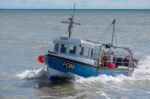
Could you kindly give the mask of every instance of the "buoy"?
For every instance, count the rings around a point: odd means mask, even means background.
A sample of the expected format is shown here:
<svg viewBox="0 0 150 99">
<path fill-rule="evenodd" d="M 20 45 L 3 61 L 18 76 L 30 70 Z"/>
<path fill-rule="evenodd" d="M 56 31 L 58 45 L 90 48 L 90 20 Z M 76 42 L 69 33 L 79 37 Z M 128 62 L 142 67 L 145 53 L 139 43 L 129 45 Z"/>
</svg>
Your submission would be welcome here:
<svg viewBox="0 0 150 99">
<path fill-rule="evenodd" d="M 109 63 L 108 66 L 110 69 L 114 69 L 116 65 L 117 64 L 111 63 Z"/>
<path fill-rule="evenodd" d="M 44 63 L 44 55 L 39 55 L 38 58 L 38 62 L 40 63 Z"/>
</svg>

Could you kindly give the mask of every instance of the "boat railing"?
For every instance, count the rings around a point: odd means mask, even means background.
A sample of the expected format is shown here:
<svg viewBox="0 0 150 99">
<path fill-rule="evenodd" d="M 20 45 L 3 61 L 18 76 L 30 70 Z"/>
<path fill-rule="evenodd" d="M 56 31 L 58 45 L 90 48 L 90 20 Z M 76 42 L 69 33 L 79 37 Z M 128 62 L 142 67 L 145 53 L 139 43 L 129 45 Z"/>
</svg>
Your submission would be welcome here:
<svg viewBox="0 0 150 99">
<path fill-rule="evenodd" d="M 103 68 L 107 68 L 120 69 L 125 69 L 134 68 L 138 66 L 138 62 L 139 60 L 135 58 L 132 57 L 132 55 L 125 56 L 119 55 L 101 55 L 99 59 L 99 67 Z"/>
</svg>

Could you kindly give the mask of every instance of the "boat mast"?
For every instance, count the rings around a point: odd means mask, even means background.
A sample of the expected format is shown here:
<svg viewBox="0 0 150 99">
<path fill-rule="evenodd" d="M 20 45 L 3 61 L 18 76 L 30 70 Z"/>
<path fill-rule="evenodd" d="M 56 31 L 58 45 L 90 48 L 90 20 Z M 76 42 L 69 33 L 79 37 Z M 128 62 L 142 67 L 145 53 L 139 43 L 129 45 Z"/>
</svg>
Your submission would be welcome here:
<svg viewBox="0 0 150 99">
<path fill-rule="evenodd" d="M 116 19 L 114 19 L 112 23 L 113 25 L 112 37 L 111 46 L 113 46 L 114 36 L 115 31 L 115 27 Z"/>
<path fill-rule="evenodd" d="M 68 26 L 68 30 L 69 36 L 68 37 L 70 38 L 72 33 L 73 25 L 75 24 L 76 25 L 80 25 L 80 23 L 75 23 L 74 20 L 75 8 L 75 3 L 74 6 L 73 13 L 69 19 L 68 17 L 68 21 L 61 21 L 61 23 L 65 23 L 70 24 Z"/>
</svg>

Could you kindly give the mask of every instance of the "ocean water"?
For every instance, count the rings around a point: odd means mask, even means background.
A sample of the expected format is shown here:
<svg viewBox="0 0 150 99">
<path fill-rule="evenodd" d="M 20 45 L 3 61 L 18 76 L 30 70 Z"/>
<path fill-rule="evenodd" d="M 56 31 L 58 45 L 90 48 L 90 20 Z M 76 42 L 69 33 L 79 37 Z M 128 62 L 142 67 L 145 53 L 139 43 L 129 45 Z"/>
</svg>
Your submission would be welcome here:
<svg viewBox="0 0 150 99">
<path fill-rule="evenodd" d="M 37 63 L 37 56 L 46 53 L 54 48 L 52 43 L 54 38 L 60 36 L 67 36 L 67 24 L 61 24 L 60 21 L 68 19 L 72 14 L 72 10 L 0 10 L 0 72 L 0 99 L 93 99 L 150 99 L 150 10 L 76 10 L 75 17 L 75 21 L 81 23 L 81 26 L 74 26 L 73 31 L 72 37 L 79 38 L 88 39 L 99 42 L 103 42 L 110 43 L 112 30 L 111 23 L 113 19 L 117 19 L 116 28 L 115 45 L 125 46 L 129 46 L 132 50 L 136 56 L 140 58 L 139 68 L 135 69 L 132 77 L 126 77 L 121 75 L 117 77 L 102 75 L 97 77 L 83 78 L 78 76 L 73 80 L 69 82 L 53 83 L 47 79 L 44 75 L 45 73 L 43 69 L 45 65 Z"/>
</svg>

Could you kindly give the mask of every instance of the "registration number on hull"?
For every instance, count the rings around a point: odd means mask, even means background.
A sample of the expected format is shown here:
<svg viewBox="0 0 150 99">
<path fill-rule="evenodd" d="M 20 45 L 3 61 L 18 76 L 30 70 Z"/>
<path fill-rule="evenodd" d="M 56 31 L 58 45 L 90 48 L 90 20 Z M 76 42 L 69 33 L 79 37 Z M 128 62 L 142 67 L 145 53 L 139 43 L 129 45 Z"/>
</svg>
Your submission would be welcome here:
<svg viewBox="0 0 150 99">
<path fill-rule="evenodd" d="M 74 69 L 75 65 L 72 63 L 68 62 L 64 62 L 63 65 L 65 67 L 70 69 Z"/>
</svg>

